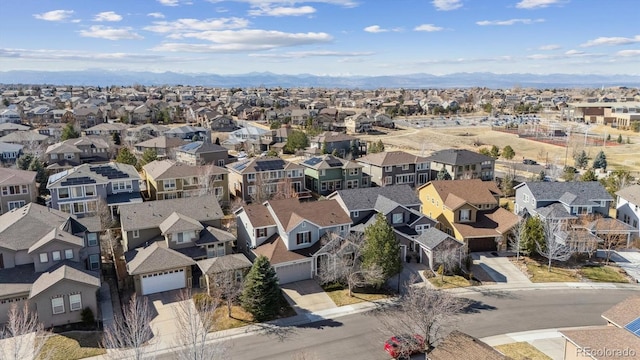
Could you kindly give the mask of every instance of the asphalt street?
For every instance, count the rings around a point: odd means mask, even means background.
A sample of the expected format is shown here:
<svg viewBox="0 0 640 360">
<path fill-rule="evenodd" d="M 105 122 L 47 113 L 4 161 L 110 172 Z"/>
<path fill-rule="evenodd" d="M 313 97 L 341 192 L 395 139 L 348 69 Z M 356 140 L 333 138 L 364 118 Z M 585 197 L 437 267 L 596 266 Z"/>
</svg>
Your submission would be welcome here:
<svg viewBox="0 0 640 360">
<path fill-rule="evenodd" d="M 605 324 L 600 314 L 620 301 L 632 295 L 637 295 L 638 291 L 616 290 L 581 290 L 551 290 L 519 291 L 484 294 L 480 293 L 466 296 L 472 303 L 467 313 L 461 316 L 455 324 L 458 329 L 479 338 L 507 333 L 541 329 L 599 325 Z M 383 341 L 392 334 L 385 332 L 377 318 L 370 313 L 360 313 L 286 329 L 279 336 L 261 333 L 249 334 L 225 341 L 230 348 L 230 358 L 246 360 L 255 359 L 294 359 L 302 354 L 306 357 L 299 358 L 316 360 L 331 359 L 389 359 L 383 348 Z M 157 357 L 164 360 L 174 358 L 169 354 Z"/>
</svg>

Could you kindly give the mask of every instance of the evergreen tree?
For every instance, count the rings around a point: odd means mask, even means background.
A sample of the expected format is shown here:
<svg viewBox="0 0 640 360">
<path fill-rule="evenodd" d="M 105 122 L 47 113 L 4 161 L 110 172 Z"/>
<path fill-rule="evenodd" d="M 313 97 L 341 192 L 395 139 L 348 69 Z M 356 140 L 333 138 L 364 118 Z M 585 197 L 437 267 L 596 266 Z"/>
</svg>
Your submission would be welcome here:
<svg viewBox="0 0 640 360">
<path fill-rule="evenodd" d="M 115 145 L 121 145 L 121 138 L 119 133 L 118 132 L 114 132 L 112 135 L 112 141 L 113 141 Z"/>
<path fill-rule="evenodd" d="M 591 166 L 595 169 L 601 169 L 606 170 L 607 166 L 607 163 L 606 156 L 602 150 L 597 154 L 597 155 L 595 159 L 594 158 L 593 166 Z"/>
<path fill-rule="evenodd" d="M 16 164 L 18 168 L 19 169 L 24 170 L 28 170 L 29 167 L 34 157 L 31 153 L 24 153 L 17 159 Z"/>
<path fill-rule="evenodd" d="M 216 145 L 220 145 L 220 141 L 219 137 L 216 137 L 215 143 Z"/>
<path fill-rule="evenodd" d="M 115 160 L 117 162 L 126 164 L 133 165 L 135 166 L 137 163 L 137 159 L 134 154 L 132 154 L 130 150 L 128 148 L 124 147 L 122 148 L 121 148 Z"/>
<path fill-rule="evenodd" d="M 500 152 L 499 148 L 495 145 L 493 145 L 490 150 L 490 156 L 496 159 L 500 156 Z"/>
<path fill-rule="evenodd" d="M 381 138 L 379 141 L 378 139 L 377 146 L 378 152 L 384 152 L 385 150 L 385 146 L 382 141 Z"/>
<path fill-rule="evenodd" d="M 388 223 L 386 217 L 382 214 L 378 212 L 374 223 L 365 229 L 365 239 L 362 251 L 362 264 L 365 269 L 379 267 L 382 271 L 386 279 L 398 273 L 402 270 L 402 263 L 400 257 L 400 247 L 395 237 L 393 229 Z"/>
<path fill-rule="evenodd" d="M 544 181 L 546 177 L 546 174 L 544 170 L 541 170 L 538 176 L 537 180 L 540 181 Z"/>
<path fill-rule="evenodd" d="M 439 180 L 451 180 L 452 178 L 444 166 L 443 166 L 441 170 L 437 173 L 437 175 L 436 179 Z"/>
<path fill-rule="evenodd" d="M 592 169 L 587 169 L 584 174 L 580 177 L 580 181 L 586 182 L 587 181 L 596 181 L 598 180 L 594 170 Z"/>
<path fill-rule="evenodd" d="M 327 143 L 325 142 L 324 141 L 322 145 L 321 152 L 323 154 L 328 154 Z"/>
<path fill-rule="evenodd" d="M 379 153 L 385 151 L 385 147 L 381 140 L 376 141 L 378 142 L 372 142 L 368 150 L 369 153 Z"/>
<path fill-rule="evenodd" d="M 623 140 L 622 136 L 623 135 L 619 134 L 617 140 L 617 142 L 618 144 L 622 144 Z"/>
<path fill-rule="evenodd" d="M 243 291 L 240 298 L 243 309 L 251 313 L 256 321 L 260 322 L 273 319 L 278 314 L 281 294 L 277 276 L 275 270 L 266 257 L 261 255 L 255 261 L 252 267 L 246 276 Z"/>
<path fill-rule="evenodd" d="M 587 167 L 588 165 L 588 157 L 584 149 L 580 153 L 576 154 L 574 158 L 575 162 L 575 166 L 578 168 L 582 168 L 583 169 Z"/>
<path fill-rule="evenodd" d="M 36 172 L 36 181 L 39 185 L 38 189 L 40 195 L 46 195 L 47 191 L 46 185 L 47 187 L 48 178 L 43 164 L 37 157 L 33 157 L 33 158 L 29 166 L 28 170 Z"/>
<path fill-rule="evenodd" d="M 287 141 L 283 149 L 286 152 L 291 154 L 295 153 L 298 149 L 303 149 L 309 146 L 309 142 L 307 136 L 304 132 L 295 130 L 291 132 L 287 138 Z"/>
<path fill-rule="evenodd" d="M 78 138 L 80 136 L 78 132 L 75 129 L 73 123 L 67 123 L 65 127 L 63 129 L 61 136 L 61 140 L 63 141 L 74 138 Z"/>
<path fill-rule="evenodd" d="M 542 222 L 540 218 L 536 217 L 528 217 L 525 223 L 524 231 L 522 235 L 522 248 L 521 250 L 525 253 L 531 253 L 535 252 L 537 248 L 536 244 L 544 241 L 544 227 Z"/>
<path fill-rule="evenodd" d="M 149 148 L 144 151 L 140 160 L 137 164 L 141 167 L 147 164 L 156 160 L 157 160 L 157 153 L 155 149 Z"/>
<path fill-rule="evenodd" d="M 508 160 L 512 160 L 515 156 L 516 154 L 512 147 L 510 145 L 506 145 L 503 149 L 502 154 L 503 157 Z"/>
</svg>

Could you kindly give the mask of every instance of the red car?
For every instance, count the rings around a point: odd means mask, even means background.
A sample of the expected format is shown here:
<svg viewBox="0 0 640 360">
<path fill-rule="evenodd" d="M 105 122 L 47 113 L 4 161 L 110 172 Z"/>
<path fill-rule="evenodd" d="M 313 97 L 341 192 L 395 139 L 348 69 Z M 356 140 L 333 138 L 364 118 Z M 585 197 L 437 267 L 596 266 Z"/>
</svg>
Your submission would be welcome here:
<svg viewBox="0 0 640 360">
<path fill-rule="evenodd" d="M 407 358 L 411 355 L 423 351 L 425 346 L 425 340 L 421 335 L 415 334 L 412 336 L 401 335 L 392 337 L 385 342 L 384 349 L 392 358 Z"/>
</svg>

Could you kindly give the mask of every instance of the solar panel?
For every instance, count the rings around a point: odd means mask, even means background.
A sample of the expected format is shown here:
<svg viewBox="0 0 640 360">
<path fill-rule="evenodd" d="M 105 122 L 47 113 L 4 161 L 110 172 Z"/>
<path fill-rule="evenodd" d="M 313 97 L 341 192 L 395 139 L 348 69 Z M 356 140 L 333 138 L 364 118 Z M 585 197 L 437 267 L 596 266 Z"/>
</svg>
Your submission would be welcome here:
<svg viewBox="0 0 640 360">
<path fill-rule="evenodd" d="M 80 177 L 76 178 L 71 178 L 66 180 L 61 183 L 62 186 L 69 186 L 80 185 L 91 184 L 95 184 L 96 182 L 95 180 L 89 177 Z"/>
<path fill-rule="evenodd" d="M 113 168 L 109 166 L 98 166 L 96 167 L 91 167 L 90 170 L 100 175 L 107 177 L 109 179 L 129 178 L 129 175 L 117 169 Z"/>
<path fill-rule="evenodd" d="M 626 329 L 635 335 L 640 337 L 640 317 L 637 318 L 625 326 L 625 330 Z"/>
<path fill-rule="evenodd" d="M 285 164 L 284 160 L 278 159 L 280 160 L 266 160 L 257 162 L 256 166 L 256 170 L 259 171 L 263 171 L 280 170 L 284 168 Z"/>
<path fill-rule="evenodd" d="M 305 164 L 312 166 L 314 166 L 321 162 L 322 160 L 321 158 L 313 157 L 315 158 L 311 158 L 303 162 Z"/>
</svg>

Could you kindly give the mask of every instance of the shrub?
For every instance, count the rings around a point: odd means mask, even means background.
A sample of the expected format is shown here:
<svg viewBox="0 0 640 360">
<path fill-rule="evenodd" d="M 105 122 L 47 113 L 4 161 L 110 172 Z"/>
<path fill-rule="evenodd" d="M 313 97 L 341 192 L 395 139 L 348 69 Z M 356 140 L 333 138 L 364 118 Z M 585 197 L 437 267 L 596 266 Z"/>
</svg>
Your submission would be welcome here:
<svg viewBox="0 0 640 360">
<path fill-rule="evenodd" d="M 215 299 L 211 296 L 205 293 L 198 293 L 193 295 L 193 300 L 196 307 L 200 312 L 204 309 L 211 308 L 215 301 Z"/>
<path fill-rule="evenodd" d="M 87 307 L 81 311 L 81 319 L 84 324 L 89 325 L 93 325 L 95 322 L 95 317 L 91 308 Z"/>
</svg>

